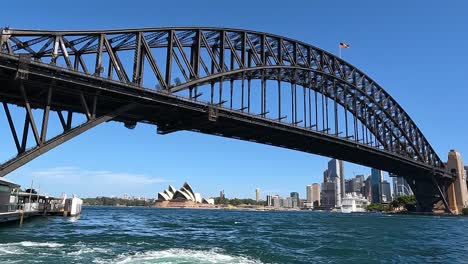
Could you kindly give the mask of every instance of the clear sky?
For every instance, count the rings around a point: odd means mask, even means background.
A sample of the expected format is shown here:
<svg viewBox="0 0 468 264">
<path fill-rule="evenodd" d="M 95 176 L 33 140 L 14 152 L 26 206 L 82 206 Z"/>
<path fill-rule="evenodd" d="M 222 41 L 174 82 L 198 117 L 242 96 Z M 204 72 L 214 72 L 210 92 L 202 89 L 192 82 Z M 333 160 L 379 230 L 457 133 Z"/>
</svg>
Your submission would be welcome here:
<svg viewBox="0 0 468 264">
<path fill-rule="evenodd" d="M 351 1 L 208 1 L 108 1 L 84 0 L 72 3 L 65 1 L 30 1 L 9 1 L 2 4 L 1 26 L 29 29 L 108 29 L 173 26 L 213 26 L 251 29 L 285 36 L 306 42 L 336 54 L 339 42 L 349 43 L 352 47 L 344 51 L 343 58 L 361 69 L 375 80 L 398 101 L 414 120 L 442 159 L 446 161 L 448 150 L 455 148 L 468 158 L 467 122 L 468 82 L 468 1 L 461 0 L 445 1 L 418 0 L 370 1 L 357 0 Z M 322 172 L 326 168 L 327 158 L 269 146 L 188 132 L 180 132 L 163 136 L 157 135 L 155 126 L 139 125 L 133 130 L 125 129 L 121 123 L 106 123 L 47 153 L 6 177 L 27 187 L 33 181 L 41 190 L 54 194 L 64 191 L 86 197 L 100 195 L 118 195 L 153 196 L 171 183 L 177 188 L 187 181 L 206 197 L 217 195 L 223 188 L 228 197 L 253 197 L 258 186 L 265 193 L 288 195 L 292 191 L 297 191 L 304 197 L 306 184 L 322 181 Z M 16 154 L 9 151 L 12 141 L 3 112 L 0 116 L 0 159 L 5 160 Z M 370 174 L 370 169 L 345 162 L 345 173 L 347 178 L 359 173 Z"/>
</svg>

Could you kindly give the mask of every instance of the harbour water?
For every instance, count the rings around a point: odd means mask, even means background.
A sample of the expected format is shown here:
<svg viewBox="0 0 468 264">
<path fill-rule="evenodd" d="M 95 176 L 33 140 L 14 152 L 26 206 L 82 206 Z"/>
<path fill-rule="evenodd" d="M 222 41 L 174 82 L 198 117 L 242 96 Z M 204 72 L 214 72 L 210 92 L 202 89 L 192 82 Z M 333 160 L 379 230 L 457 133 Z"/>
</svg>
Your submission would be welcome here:
<svg viewBox="0 0 468 264">
<path fill-rule="evenodd" d="M 0 227 L 0 263 L 6 263 L 430 263 L 467 263 L 468 249 L 468 217 L 452 217 L 327 213 L 323 212 L 274 212 L 171 209 L 101 207 L 84 207 L 83 214 L 77 218 L 49 217 L 38 217 L 25 222 L 22 228 L 12 224 Z"/>
</svg>

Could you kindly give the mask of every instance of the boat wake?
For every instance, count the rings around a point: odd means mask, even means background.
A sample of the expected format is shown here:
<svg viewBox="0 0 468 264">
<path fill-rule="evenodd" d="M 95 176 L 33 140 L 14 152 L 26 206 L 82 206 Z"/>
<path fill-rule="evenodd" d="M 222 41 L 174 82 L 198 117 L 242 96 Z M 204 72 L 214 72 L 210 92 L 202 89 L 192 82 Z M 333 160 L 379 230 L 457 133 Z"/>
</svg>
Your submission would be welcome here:
<svg viewBox="0 0 468 264">
<path fill-rule="evenodd" d="M 96 260 L 95 263 L 109 263 L 130 264 L 139 263 L 137 264 L 162 263 L 168 264 L 177 263 L 220 264 L 260 264 L 260 261 L 240 256 L 232 256 L 215 249 L 211 250 L 201 250 L 179 249 L 167 249 L 169 250 L 151 251 L 142 252 L 131 255 L 129 254 L 122 254 L 115 259 L 111 260 Z"/>
</svg>

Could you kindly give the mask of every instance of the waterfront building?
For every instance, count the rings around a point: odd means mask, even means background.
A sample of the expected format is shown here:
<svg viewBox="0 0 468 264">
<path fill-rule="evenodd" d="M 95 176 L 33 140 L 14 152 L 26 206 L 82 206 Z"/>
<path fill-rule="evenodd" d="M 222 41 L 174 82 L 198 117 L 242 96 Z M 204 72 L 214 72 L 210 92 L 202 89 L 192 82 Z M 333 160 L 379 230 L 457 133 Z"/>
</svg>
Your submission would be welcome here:
<svg viewBox="0 0 468 264">
<path fill-rule="evenodd" d="M 299 193 L 297 192 L 292 192 L 290 193 L 291 203 L 291 208 L 295 208 L 299 207 L 299 200 L 300 202 Z"/>
<path fill-rule="evenodd" d="M 266 198 L 266 202 L 267 206 L 273 206 L 272 195 L 267 195 Z"/>
<path fill-rule="evenodd" d="M 396 197 L 404 195 L 412 195 L 413 193 L 407 181 L 401 176 L 393 176 L 392 174 L 393 180 L 393 191 L 394 197 Z"/>
<path fill-rule="evenodd" d="M 385 203 L 390 203 L 392 200 L 391 190 L 390 183 L 388 181 L 384 180 L 382 183 L 381 187 L 382 193 L 382 202 Z"/>
<path fill-rule="evenodd" d="M 382 184 L 384 176 L 383 175 L 383 171 L 372 168 L 371 173 L 371 197 L 372 203 L 382 203 Z"/>
<path fill-rule="evenodd" d="M 259 202 L 260 201 L 261 193 L 260 189 L 258 188 L 257 187 L 255 191 L 256 195 L 256 202 Z"/>
<path fill-rule="evenodd" d="M 312 208 L 313 206 L 312 198 L 312 194 L 313 190 L 312 189 L 312 185 L 307 185 L 306 188 L 306 199 L 304 207 L 308 208 Z"/>
<path fill-rule="evenodd" d="M 181 188 L 177 190 L 170 184 L 167 189 L 162 192 L 158 192 L 158 199 L 156 200 L 155 207 L 209 207 L 214 204 L 214 199 L 212 204 L 209 200 L 202 198 L 201 194 L 194 192 L 192 188 L 186 181 Z"/>
<path fill-rule="evenodd" d="M 341 212 L 345 213 L 360 212 L 365 212 L 367 211 L 367 207 L 369 203 L 367 199 L 360 194 L 354 193 L 347 193 L 345 197 L 342 201 Z"/>
<path fill-rule="evenodd" d="M 279 195 L 273 195 L 272 198 L 272 204 L 275 209 L 279 209 L 281 206 L 280 202 L 280 198 Z"/>
<path fill-rule="evenodd" d="M 291 197 L 285 197 L 287 198 L 280 199 L 280 207 L 285 208 L 293 208 L 293 198 Z"/>
</svg>

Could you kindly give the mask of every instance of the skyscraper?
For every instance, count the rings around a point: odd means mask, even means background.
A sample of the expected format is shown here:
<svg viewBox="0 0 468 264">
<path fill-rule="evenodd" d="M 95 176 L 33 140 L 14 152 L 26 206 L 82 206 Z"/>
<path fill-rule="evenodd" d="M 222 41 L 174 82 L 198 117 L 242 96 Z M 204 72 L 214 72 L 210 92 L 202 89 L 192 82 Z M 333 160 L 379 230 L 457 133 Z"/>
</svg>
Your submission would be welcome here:
<svg viewBox="0 0 468 264">
<path fill-rule="evenodd" d="M 312 208 L 313 206 L 313 190 L 312 185 L 307 185 L 306 188 L 306 202 L 305 207 Z"/>
<path fill-rule="evenodd" d="M 363 188 L 365 183 L 365 179 L 364 175 L 356 175 L 355 179 L 354 192 L 363 194 Z"/>
<path fill-rule="evenodd" d="M 277 209 L 280 208 L 280 199 L 279 195 L 273 195 L 272 198 L 272 206 Z"/>
<path fill-rule="evenodd" d="M 273 204 L 272 195 L 267 195 L 266 198 L 267 206 L 273 206 Z"/>
<path fill-rule="evenodd" d="M 354 178 L 352 179 L 346 179 L 345 182 L 345 187 L 346 193 L 350 193 L 354 192 L 355 179 Z"/>
<path fill-rule="evenodd" d="M 381 170 L 379 170 L 372 168 L 371 173 L 371 191 L 372 203 L 382 203 L 382 191 L 383 173 Z"/>
<path fill-rule="evenodd" d="M 299 206 L 299 193 L 297 192 L 292 192 L 290 193 L 291 203 L 292 203 L 291 207 L 295 208 Z"/>
<path fill-rule="evenodd" d="M 393 176 L 393 192 L 395 197 L 401 196 L 404 195 L 412 195 L 413 193 L 409 185 L 405 179 L 403 177 L 399 176 Z"/>
<path fill-rule="evenodd" d="M 364 190 L 363 189 L 365 181 L 364 179 L 364 175 L 358 175 L 354 178 L 346 180 L 345 181 L 345 187 L 346 193 L 351 193 L 362 194 Z"/>
<path fill-rule="evenodd" d="M 258 188 L 257 187 L 255 191 L 256 195 L 256 202 L 259 202 L 260 201 L 261 193 L 260 189 Z"/>
<path fill-rule="evenodd" d="M 320 203 L 321 200 L 320 193 L 321 195 L 320 184 L 316 183 L 315 182 L 312 186 L 312 203 L 314 207 L 322 205 Z"/>
<path fill-rule="evenodd" d="M 382 195 L 382 202 L 384 202 L 388 203 L 392 201 L 391 189 L 390 184 L 388 181 L 384 180 L 381 185 Z"/>
<path fill-rule="evenodd" d="M 372 191 L 371 182 L 371 178 L 372 177 L 368 176 L 364 183 L 363 192 L 363 196 L 370 202 L 372 202 L 372 194 L 371 189 Z"/>
<path fill-rule="evenodd" d="M 337 199 L 336 192 L 336 184 L 333 182 L 325 182 L 322 184 L 321 197 L 321 205 L 327 208 L 334 208 L 336 205 L 336 197 Z"/>
<path fill-rule="evenodd" d="M 324 173 L 324 180 L 326 177 L 327 181 L 325 182 L 331 182 L 335 183 L 335 206 L 340 208 L 341 204 L 341 198 L 343 198 L 345 194 L 345 190 L 344 171 L 343 163 L 341 160 L 333 159 L 328 162 L 328 168 Z"/>
</svg>

